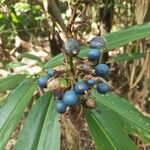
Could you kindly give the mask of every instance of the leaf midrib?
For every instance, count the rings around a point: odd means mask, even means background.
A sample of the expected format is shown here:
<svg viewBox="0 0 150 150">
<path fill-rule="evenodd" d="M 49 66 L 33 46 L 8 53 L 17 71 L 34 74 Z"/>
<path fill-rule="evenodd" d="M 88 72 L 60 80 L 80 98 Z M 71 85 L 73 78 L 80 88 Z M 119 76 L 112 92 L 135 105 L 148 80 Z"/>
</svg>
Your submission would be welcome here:
<svg viewBox="0 0 150 150">
<path fill-rule="evenodd" d="M 104 100 L 100 101 L 107 107 L 108 107 L 114 111 L 118 113 L 122 116 L 134 123 L 138 125 L 136 126 L 139 126 L 148 132 L 150 131 L 148 130 L 141 125 L 137 123 L 134 121 L 132 120 L 135 120 L 131 117 L 128 117 L 123 113 L 119 111 L 115 111 L 117 110 L 111 105 L 111 106 L 108 104 L 106 104 L 102 101 Z M 100 103 L 99 100 L 98 102 Z"/>
<path fill-rule="evenodd" d="M 48 110 L 50 103 L 47 104 L 49 104 L 47 108 L 46 109 L 46 110 L 43 120 L 40 131 L 39 132 L 39 136 L 37 140 L 37 145 L 36 146 L 32 145 L 32 148 L 34 148 L 34 146 L 36 150 L 38 147 L 38 146 L 40 139 L 41 135 L 44 125 L 46 118 L 46 116 L 48 112 Z M 52 95 L 50 95 L 49 99 L 53 98 L 52 97 Z M 51 100 L 50 101 L 51 103 Z"/>
<path fill-rule="evenodd" d="M 18 76 L 14 76 L 11 78 L 8 79 L 10 80 L 6 80 L 6 81 L 4 80 L 8 78 L 3 79 L 0 79 L 4 81 L 2 83 L 1 81 L 0 87 L 3 85 L 7 84 L 15 79 L 13 78 Z M 25 77 L 25 75 L 20 75 L 22 76 L 19 75 L 17 79 L 17 82 L 21 77 Z"/>
<path fill-rule="evenodd" d="M 109 139 L 109 135 L 108 137 L 107 134 L 105 130 L 103 129 L 95 118 L 93 114 L 93 112 L 91 115 L 95 121 L 96 123 L 103 132 L 110 143 L 114 149 L 115 150 L 117 150 L 114 144 L 112 143 L 110 137 Z"/>
<path fill-rule="evenodd" d="M 140 34 L 137 35 L 132 36 L 132 38 L 130 36 L 130 38 L 126 38 L 126 37 L 119 39 L 119 38 L 116 40 L 112 42 L 108 42 L 108 49 L 112 47 L 110 46 L 115 43 L 119 43 L 120 41 L 124 41 L 128 39 L 129 39 L 130 43 L 131 42 L 131 39 L 135 38 L 138 37 L 139 37 L 139 36 L 140 35 L 140 37 L 141 39 L 141 36 L 143 37 L 142 38 L 145 38 L 147 35 L 147 34 L 150 35 L 147 33 L 146 32 L 146 36 L 145 34 Z M 135 41 L 139 39 L 139 38 L 138 39 L 132 40 L 133 41 Z M 145 35 L 144 37 L 142 35 L 144 35 Z M 110 39 L 109 38 L 109 40 L 110 40 Z M 122 45 L 122 44 L 121 43 L 121 45 Z M 124 45 L 124 44 L 123 43 L 123 45 Z"/>
<path fill-rule="evenodd" d="M 44 120 L 41 130 L 38 140 L 36 149 L 38 150 L 39 149 L 38 146 L 39 148 L 39 143 L 41 139 L 42 135 L 43 128 L 47 125 L 44 124 L 46 124 L 46 120 L 48 115 L 49 107 L 51 107 L 53 98 L 53 96 L 51 96 L 51 99 L 48 107 L 47 110 Z"/>
</svg>

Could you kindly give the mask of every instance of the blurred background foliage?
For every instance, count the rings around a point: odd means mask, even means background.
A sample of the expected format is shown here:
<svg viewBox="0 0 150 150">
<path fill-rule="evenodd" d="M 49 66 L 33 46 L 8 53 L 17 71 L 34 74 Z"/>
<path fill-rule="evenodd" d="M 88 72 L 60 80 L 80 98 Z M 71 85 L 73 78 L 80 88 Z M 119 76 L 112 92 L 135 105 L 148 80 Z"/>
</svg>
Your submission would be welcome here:
<svg viewBox="0 0 150 150">
<path fill-rule="evenodd" d="M 50 0 L 0 0 L 0 78 L 13 75 L 25 73 L 27 74 L 35 74 L 39 72 L 43 63 L 51 58 L 61 52 L 63 41 L 68 37 L 73 36 L 79 40 L 81 44 L 88 44 L 88 42 L 93 36 L 108 34 L 106 33 L 117 31 L 138 24 L 142 24 L 150 21 L 150 0 Z M 114 86 L 114 90 L 117 94 L 127 98 L 141 111 L 148 115 L 150 112 L 150 69 L 149 65 L 150 61 L 150 37 L 137 41 L 131 42 L 124 46 L 105 53 L 103 59 L 109 63 L 112 69 L 110 77 L 110 83 Z M 9 91 L 0 94 L 0 102 L 9 94 Z M 141 142 L 137 139 L 135 139 L 138 145 Z"/>
</svg>

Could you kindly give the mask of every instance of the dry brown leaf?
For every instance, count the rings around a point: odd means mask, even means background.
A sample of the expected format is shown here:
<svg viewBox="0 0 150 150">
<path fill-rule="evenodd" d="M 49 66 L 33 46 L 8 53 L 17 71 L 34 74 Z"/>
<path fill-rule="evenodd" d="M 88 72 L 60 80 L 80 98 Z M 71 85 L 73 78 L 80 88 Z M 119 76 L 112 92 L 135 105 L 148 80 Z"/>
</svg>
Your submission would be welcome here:
<svg viewBox="0 0 150 150">
<path fill-rule="evenodd" d="M 149 1 L 150 0 L 136 0 L 136 6 L 135 13 L 136 19 L 138 24 L 142 24 L 146 15 L 147 11 L 148 11 Z"/>
</svg>

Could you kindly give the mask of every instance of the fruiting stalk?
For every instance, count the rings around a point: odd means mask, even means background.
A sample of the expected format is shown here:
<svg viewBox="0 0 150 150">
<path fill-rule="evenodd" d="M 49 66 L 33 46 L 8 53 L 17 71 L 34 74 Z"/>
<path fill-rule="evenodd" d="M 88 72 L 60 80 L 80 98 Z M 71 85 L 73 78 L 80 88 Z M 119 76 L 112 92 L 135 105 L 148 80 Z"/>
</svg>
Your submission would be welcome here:
<svg viewBox="0 0 150 150">
<path fill-rule="evenodd" d="M 68 62 L 67 60 L 67 62 L 69 66 L 68 65 L 69 71 L 69 76 L 70 80 L 71 88 L 73 88 L 74 82 L 74 69 L 73 58 L 71 57 L 67 57 Z"/>
</svg>

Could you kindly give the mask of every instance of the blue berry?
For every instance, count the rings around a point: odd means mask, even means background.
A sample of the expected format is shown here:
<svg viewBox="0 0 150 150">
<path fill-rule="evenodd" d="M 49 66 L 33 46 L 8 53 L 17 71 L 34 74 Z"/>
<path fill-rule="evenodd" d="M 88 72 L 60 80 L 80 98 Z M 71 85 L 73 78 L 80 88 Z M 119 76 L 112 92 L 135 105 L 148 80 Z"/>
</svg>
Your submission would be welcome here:
<svg viewBox="0 0 150 150">
<path fill-rule="evenodd" d="M 74 91 L 78 94 L 84 94 L 84 92 L 88 90 L 88 85 L 84 82 L 77 82 L 76 84 L 75 82 Z"/>
<path fill-rule="evenodd" d="M 56 103 L 56 111 L 59 113 L 65 113 L 66 111 L 67 106 L 64 104 L 62 100 L 58 100 Z"/>
<path fill-rule="evenodd" d="M 48 72 L 48 74 L 49 78 L 53 77 L 55 75 L 55 71 L 53 69 L 49 69 Z"/>
<path fill-rule="evenodd" d="M 63 103 L 67 105 L 68 106 L 73 106 L 77 105 L 79 101 L 79 97 L 78 96 L 75 92 L 76 91 L 70 90 L 68 90 L 68 92 L 67 90 L 63 96 Z"/>
<path fill-rule="evenodd" d="M 99 60 L 100 56 L 101 56 L 101 52 L 97 49 L 89 49 L 87 56 L 90 60 Z"/>
<path fill-rule="evenodd" d="M 63 96 L 62 92 L 58 91 L 57 90 L 54 94 L 56 99 L 60 100 L 64 97 Z"/>
<path fill-rule="evenodd" d="M 94 37 L 90 42 L 90 48 L 97 48 L 97 49 L 101 48 L 106 47 L 106 39 L 105 41 L 104 37 Z"/>
<path fill-rule="evenodd" d="M 95 71 L 96 75 L 99 76 L 104 77 L 108 75 L 109 73 L 109 67 L 105 64 L 98 64 L 97 66 L 96 64 Z"/>
<path fill-rule="evenodd" d="M 49 79 L 49 76 L 43 76 L 39 78 L 38 81 L 38 85 L 42 88 L 47 88 L 47 83 Z"/>
<path fill-rule="evenodd" d="M 64 48 L 64 52 L 69 56 L 75 56 L 79 53 L 80 49 L 80 46 L 77 40 L 73 38 L 69 38 L 64 44 L 63 46 Z"/>
<path fill-rule="evenodd" d="M 92 79 L 86 81 L 89 86 L 94 86 L 96 83 L 96 81 Z"/>
<path fill-rule="evenodd" d="M 100 93 L 104 94 L 108 92 L 109 91 L 109 87 L 108 84 L 107 84 L 103 82 L 103 83 L 98 84 L 97 87 L 97 91 Z"/>
</svg>

